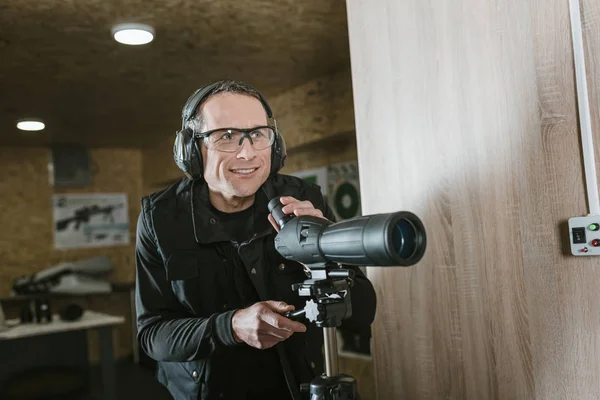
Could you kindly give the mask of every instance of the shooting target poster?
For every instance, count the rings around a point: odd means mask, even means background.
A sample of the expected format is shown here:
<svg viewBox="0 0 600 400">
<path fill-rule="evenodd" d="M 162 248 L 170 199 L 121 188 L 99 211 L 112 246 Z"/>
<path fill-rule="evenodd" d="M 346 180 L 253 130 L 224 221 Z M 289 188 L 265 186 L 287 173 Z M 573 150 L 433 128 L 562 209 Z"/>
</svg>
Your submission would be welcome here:
<svg viewBox="0 0 600 400">
<path fill-rule="evenodd" d="M 123 193 L 94 193 L 90 194 L 53 194 L 54 244 L 55 249 L 68 249 L 125 245 L 129 245 L 129 223 L 127 195 Z"/>
<path fill-rule="evenodd" d="M 348 219 L 362 215 L 361 211 L 359 175 L 357 162 L 348 162 L 344 163 L 334 164 L 328 167 L 329 195 L 328 202 L 335 214 L 338 221 Z"/>
</svg>

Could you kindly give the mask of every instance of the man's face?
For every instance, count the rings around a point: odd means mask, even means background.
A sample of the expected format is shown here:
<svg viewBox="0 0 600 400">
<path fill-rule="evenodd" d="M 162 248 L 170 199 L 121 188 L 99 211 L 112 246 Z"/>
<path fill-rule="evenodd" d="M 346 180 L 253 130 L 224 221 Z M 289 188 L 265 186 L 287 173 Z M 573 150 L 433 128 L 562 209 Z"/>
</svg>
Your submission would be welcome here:
<svg viewBox="0 0 600 400">
<path fill-rule="evenodd" d="M 219 192 L 226 196 L 245 197 L 252 196 L 266 180 L 269 176 L 271 165 L 271 147 L 261 150 L 255 150 L 246 137 L 242 146 L 237 152 L 231 153 L 210 149 L 200 142 L 204 169 L 204 177 L 211 190 Z M 208 99 L 200 108 L 205 122 L 202 131 L 206 131 L 221 128 L 239 128 L 244 129 L 267 125 L 267 118 L 266 113 L 260 101 L 252 96 L 235 93 L 220 93 Z"/>
</svg>

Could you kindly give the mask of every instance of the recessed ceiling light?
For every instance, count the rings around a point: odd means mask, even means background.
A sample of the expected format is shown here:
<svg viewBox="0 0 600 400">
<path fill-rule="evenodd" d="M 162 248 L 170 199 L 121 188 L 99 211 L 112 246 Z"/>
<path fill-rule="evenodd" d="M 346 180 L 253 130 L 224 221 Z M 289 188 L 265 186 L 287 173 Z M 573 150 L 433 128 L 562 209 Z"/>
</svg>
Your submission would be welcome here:
<svg viewBox="0 0 600 400">
<path fill-rule="evenodd" d="M 149 25 L 133 23 L 127 23 L 123 24 L 120 24 L 113 26 L 111 31 L 114 39 L 121 43 L 129 45 L 141 45 L 146 44 L 152 41 L 154 37 L 154 29 Z"/>
<path fill-rule="evenodd" d="M 39 131 L 44 129 L 45 128 L 45 124 L 40 120 L 34 119 L 29 119 L 25 120 L 22 120 L 18 121 L 17 126 L 18 129 L 25 131 Z"/>
</svg>

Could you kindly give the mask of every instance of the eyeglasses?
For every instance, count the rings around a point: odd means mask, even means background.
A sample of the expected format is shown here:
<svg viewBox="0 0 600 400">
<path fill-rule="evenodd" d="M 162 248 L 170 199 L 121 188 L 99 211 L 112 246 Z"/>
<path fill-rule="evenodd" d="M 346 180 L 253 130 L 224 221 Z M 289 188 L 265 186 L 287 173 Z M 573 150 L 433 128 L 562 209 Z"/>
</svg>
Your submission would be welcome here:
<svg viewBox="0 0 600 400">
<path fill-rule="evenodd" d="M 244 138 L 247 138 L 252 146 L 256 150 L 262 150 L 268 148 L 273 144 L 275 137 L 275 129 L 270 126 L 261 126 L 249 129 L 227 128 L 220 128 L 193 135 L 197 139 L 203 139 L 205 146 L 209 149 L 213 149 L 224 152 L 237 152 L 242 146 Z"/>
</svg>

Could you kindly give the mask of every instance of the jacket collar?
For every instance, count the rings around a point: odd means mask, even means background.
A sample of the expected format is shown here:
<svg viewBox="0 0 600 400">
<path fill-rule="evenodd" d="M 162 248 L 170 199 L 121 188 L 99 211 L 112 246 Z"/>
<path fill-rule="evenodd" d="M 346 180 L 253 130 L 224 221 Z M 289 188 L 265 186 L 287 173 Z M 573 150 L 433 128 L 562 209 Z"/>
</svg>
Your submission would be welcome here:
<svg viewBox="0 0 600 400">
<path fill-rule="evenodd" d="M 187 179 L 183 179 L 176 188 L 176 195 L 180 207 L 188 217 L 192 218 L 197 242 L 201 244 L 207 244 L 224 241 L 230 241 L 234 240 L 230 232 L 225 231 L 219 220 L 219 216 L 214 213 L 210 203 L 208 186 L 203 179 L 198 179 L 194 181 Z M 260 236 L 275 232 L 268 219 L 269 212 L 267 207 L 271 192 L 274 193 L 271 178 L 269 178 L 258 191 L 255 196 L 254 211 L 254 221 L 253 225 L 255 237 Z M 193 207 L 193 219 L 192 216 L 192 205 Z"/>
</svg>

